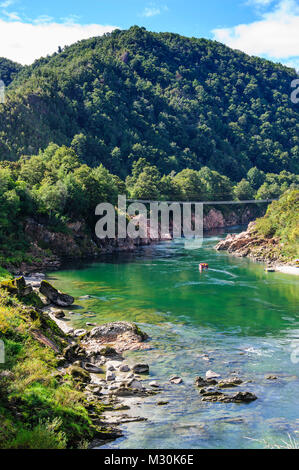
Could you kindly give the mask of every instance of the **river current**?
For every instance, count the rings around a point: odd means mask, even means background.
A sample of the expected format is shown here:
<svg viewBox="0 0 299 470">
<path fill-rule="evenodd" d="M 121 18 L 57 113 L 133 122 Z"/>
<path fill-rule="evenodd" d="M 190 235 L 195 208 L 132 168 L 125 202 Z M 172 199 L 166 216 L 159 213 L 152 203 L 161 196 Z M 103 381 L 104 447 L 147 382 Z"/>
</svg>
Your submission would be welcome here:
<svg viewBox="0 0 299 470">
<path fill-rule="evenodd" d="M 149 380 L 157 380 L 164 390 L 156 396 L 149 397 L 134 406 L 134 414 L 145 417 L 147 421 L 122 425 L 124 437 L 106 445 L 106 448 L 256 448 L 279 444 L 290 436 L 299 439 L 299 368 L 294 351 L 299 348 L 299 277 L 280 273 L 265 273 L 263 265 L 244 259 L 239 259 L 213 249 L 218 240 L 226 236 L 223 231 L 205 235 L 202 248 L 187 251 L 182 240 L 161 243 L 139 249 L 133 254 L 123 253 L 105 256 L 97 263 L 72 265 L 52 274 L 53 285 L 77 298 L 75 313 L 66 317 L 77 327 L 86 327 L 86 322 L 104 323 L 108 321 L 125 320 L 136 322 L 150 337 L 151 350 L 126 353 L 129 361 L 147 362 L 150 366 Z M 239 389 L 254 392 L 259 399 L 249 404 L 231 404 L 203 402 L 194 382 L 196 375 L 204 376 L 207 370 L 213 370 L 225 378 L 237 373 L 245 382 Z M 168 380 L 171 375 L 180 375 L 184 382 L 180 385 L 169 384 Z M 201 261 L 209 264 L 209 271 L 199 272 L 198 265 Z M 165 406 L 157 406 L 157 400 L 168 401 Z M 270 375 L 278 376 L 276 380 L 266 379 Z M 92 296 L 86 300 L 79 297 Z"/>
</svg>

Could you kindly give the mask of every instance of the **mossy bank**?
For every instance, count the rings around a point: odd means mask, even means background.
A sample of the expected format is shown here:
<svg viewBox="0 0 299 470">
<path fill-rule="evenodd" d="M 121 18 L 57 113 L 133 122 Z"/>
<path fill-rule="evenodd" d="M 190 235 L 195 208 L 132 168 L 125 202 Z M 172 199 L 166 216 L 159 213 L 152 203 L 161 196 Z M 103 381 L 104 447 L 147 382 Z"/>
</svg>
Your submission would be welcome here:
<svg viewBox="0 0 299 470">
<path fill-rule="evenodd" d="M 39 448 L 50 449 L 87 447 L 93 439 L 113 438 L 120 434 L 101 423 L 101 416 L 105 407 L 97 397 L 88 402 L 84 391 L 85 385 L 89 380 L 87 371 L 84 375 L 72 373 L 71 369 L 60 368 L 66 363 L 64 352 L 69 345 L 71 339 L 64 334 L 47 313 L 36 307 L 37 298 L 41 302 L 37 294 L 32 292 L 25 296 L 20 296 L 21 288 L 18 292 L 16 285 L 20 280 L 12 281 L 8 272 L 1 270 L 0 275 L 0 345 L 1 349 L 0 376 L 0 448 Z M 25 297 L 27 304 L 32 301 L 33 306 L 24 304 Z"/>
</svg>

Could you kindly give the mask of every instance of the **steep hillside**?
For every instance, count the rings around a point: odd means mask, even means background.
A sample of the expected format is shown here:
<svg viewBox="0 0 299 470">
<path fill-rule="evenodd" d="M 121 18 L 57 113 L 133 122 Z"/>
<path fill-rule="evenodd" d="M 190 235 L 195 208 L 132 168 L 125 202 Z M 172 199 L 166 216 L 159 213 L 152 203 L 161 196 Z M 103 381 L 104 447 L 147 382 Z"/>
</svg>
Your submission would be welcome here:
<svg viewBox="0 0 299 470">
<path fill-rule="evenodd" d="M 203 39 L 187 38 L 168 33 L 152 33 L 138 27 L 133 27 L 126 31 L 117 30 L 110 34 L 79 42 L 50 57 L 38 60 L 30 67 L 25 67 L 11 85 L 6 105 L 0 105 L 0 160 L 16 160 L 22 155 L 33 155 L 51 143 L 72 146 L 82 161 L 90 165 L 102 163 L 112 172 L 123 177 L 129 173 L 133 162 L 143 157 L 165 174 L 185 168 L 198 169 L 205 165 L 239 182 L 254 165 L 265 172 L 278 173 L 283 170 L 298 172 L 299 164 L 298 125 L 298 107 L 290 101 L 290 84 L 295 74 L 294 70 L 231 49 L 219 43 Z"/>
</svg>

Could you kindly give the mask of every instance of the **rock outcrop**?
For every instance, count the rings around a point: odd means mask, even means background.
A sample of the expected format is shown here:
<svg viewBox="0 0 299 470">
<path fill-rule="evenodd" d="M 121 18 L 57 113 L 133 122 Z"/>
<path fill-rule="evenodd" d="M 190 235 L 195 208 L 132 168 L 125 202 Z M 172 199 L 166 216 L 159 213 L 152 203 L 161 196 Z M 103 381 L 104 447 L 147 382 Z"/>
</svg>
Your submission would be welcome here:
<svg viewBox="0 0 299 470">
<path fill-rule="evenodd" d="M 229 234 L 225 239 L 220 241 L 215 247 L 216 251 L 225 250 L 229 253 L 239 257 L 250 257 L 257 261 L 277 262 L 281 259 L 280 250 L 279 251 L 280 241 L 278 238 L 265 238 L 258 234 L 255 228 L 255 222 L 251 222 L 248 227 L 247 230 L 238 234 Z"/>
<path fill-rule="evenodd" d="M 104 346 L 106 348 L 113 347 L 117 354 L 127 350 L 147 349 L 148 345 L 143 342 L 147 339 L 147 335 L 138 328 L 136 324 L 123 321 L 118 321 L 120 322 L 107 323 L 97 327 L 93 328 L 90 332 L 86 334 L 82 342 L 86 350 L 97 352 Z"/>
<path fill-rule="evenodd" d="M 41 283 L 39 290 L 41 294 L 45 296 L 49 301 L 58 306 L 63 307 L 67 307 L 74 303 L 74 299 L 71 295 L 61 293 L 48 282 L 43 280 Z"/>
</svg>

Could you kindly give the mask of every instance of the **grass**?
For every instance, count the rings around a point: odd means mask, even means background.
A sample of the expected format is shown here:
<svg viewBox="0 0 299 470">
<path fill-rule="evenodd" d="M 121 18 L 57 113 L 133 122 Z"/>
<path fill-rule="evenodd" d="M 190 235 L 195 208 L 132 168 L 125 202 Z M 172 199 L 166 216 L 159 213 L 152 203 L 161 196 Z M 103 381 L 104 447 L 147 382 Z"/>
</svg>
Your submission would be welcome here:
<svg viewBox="0 0 299 470">
<path fill-rule="evenodd" d="M 22 302 L 5 290 L 0 288 L 0 340 L 4 341 L 5 351 L 5 363 L 0 365 L 0 448 L 52 449 L 87 447 L 86 441 L 90 441 L 96 436 L 99 429 L 95 423 L 95 415 L 99 417 L 104 407 L 99 403 L 87 403 L 82 386 L 82 382 L 74 379 L 68 374 L 59 372 L 57 368 L 58 356 L 53 350 L 39 342 L 32 334 L 37 331 L 53 340 L 60 350 L 60 354 L 67 343 L 63 334 L 46 314 L 38 312 L 32 307 L 25 306 Z M 4 276 L 8 275 L 2 270 Z"/>
<path fill-rule="evenodd" d="M 0 282 L 3 281 L 12 279 L 12 275 L 4 268 L 3 269 L 0 265 Z"/>
</svg>

